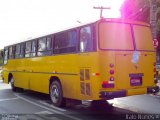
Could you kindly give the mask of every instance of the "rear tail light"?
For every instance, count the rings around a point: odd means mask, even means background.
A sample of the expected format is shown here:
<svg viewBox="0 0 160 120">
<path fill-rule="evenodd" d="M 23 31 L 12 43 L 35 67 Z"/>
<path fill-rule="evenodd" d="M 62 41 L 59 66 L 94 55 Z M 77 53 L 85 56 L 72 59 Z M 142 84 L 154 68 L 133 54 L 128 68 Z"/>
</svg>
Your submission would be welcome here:
<svg viewBox="0 0 160 120">
<path fill-rule="evenodd" d="M 100 76 L 100 73 L 92 73 L 93 76 Z"/>
<path fill-rule="evenodd" d="M 114 81 L 114 77 L 110 77 L 110 81 Z"/>
<path fill-rule="evenodd" d="M 102 88 L 114 88 L 114 82 L 112 81 L 107 82 L 109 81 L 103 81 L 102 84 Z"/>
<path fill-rule="evenodd" d="M 112 68 L 114 67 L 114 64 L 112 63 L 111 62 L 109 66 Z"/>
<path fill-rule="evenodd" d="M 95 73 L 96 76 L 99 76 L 101 74 L 99 73 Z"/>
<path fill-rule="evenodd" d="M 154 71 L 153 69 L 154 73 L 154 82 L 155 84 L 158 83 L 157 75 L 156 64 L 157 63 L 153 63 L 154 67 Z"/>
<path fill-rule="evenodd" d="M 154 66 L 156 66 L 156 63 L 154 63 Z"/>
<path fill-rule="evenodd" d="M 102 83 L 102 87 L 105 88 L 106 88 L 106 87 L 108 83 L 108 81 L 103 81 Z"/>
<path fill-rule="evenodd" d="M 110 70 L 110 74 L 113 75 L 114 74 L 114 70 Z"/>
<path fill-rule="evenodd" d="M 115 81 L 114 75 L 115 71 L 114 68 L 114 64 L 112 63 L 109 64 L 110 69 L 109 72 L 110 76 L 109 80 L 105 81 L 102 82 L 102 88 L 114 88 L 114 79 Z"/>
</svg>

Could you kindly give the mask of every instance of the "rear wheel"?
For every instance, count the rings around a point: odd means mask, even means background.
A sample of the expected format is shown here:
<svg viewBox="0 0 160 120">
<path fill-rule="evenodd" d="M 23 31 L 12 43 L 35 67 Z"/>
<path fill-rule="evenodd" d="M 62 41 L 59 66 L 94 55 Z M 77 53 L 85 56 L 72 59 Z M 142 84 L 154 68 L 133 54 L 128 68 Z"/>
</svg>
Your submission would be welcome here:
<svg viewBox="0 0 160 120">
<path fill-rule="evenodd" d="M 63 91 L 61 85 L 58 81 L 53 81 L 50 85 L 50 95 L 51 101 L 52 101 L 54 106 L 61 107 L 65 107 L 66 103 L 66 100 L 67 99 L 63 98 Z"/>
</svg>

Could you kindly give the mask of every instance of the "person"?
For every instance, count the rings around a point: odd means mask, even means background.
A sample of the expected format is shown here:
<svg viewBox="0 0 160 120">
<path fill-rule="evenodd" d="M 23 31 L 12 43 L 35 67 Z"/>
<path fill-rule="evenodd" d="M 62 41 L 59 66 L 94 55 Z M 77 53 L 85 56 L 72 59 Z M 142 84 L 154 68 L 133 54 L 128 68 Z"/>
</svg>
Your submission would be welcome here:
<svg viewBox="0 0 160 120">
<path fill-rule="evenodd" d="M 90 51 L 91 49 L 91 32 L 90 27 L 84 27 L 86 28 L 82 28 L 80 31 L 80 51 L 83 52 Z"/>
</svg>

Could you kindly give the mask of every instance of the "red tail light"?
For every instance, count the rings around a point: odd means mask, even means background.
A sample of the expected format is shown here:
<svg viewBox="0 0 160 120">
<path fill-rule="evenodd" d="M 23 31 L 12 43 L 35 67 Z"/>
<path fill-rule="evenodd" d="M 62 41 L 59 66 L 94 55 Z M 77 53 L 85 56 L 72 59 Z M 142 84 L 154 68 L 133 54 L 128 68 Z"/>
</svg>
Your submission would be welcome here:
<svg viewBox="0 0 160 120">
<path fill-rule="evenodd" d="M 99 76 L 101 74 L 99 73 L 95 73 L 96 76 Z"/>
<path fill-rule="evenodd" d="M 114 81 L 114 77 L 110 77 L 110 81 Z"/>
<path fill-rule="evenodd" d="M 102 87 L 105 88 L 107 88 L 108 82 L 109 81 L 103 81 L 102 83 Z"/>
<path fill-rule="evenodd" d="M 156 66 L 156 63 L 154 63 L 154 66 Z"/>
<path fill-rule="evenodd" d="M 110 65 L 109 65 L 112 69 L 114 66 L 114 64 L 110 63 Z"/>
<path fill-rule="evenodd" d="M 110 70 L 110 74 L 113 75 L 114 74 L 114 70 Z"/>
<path fill-rule="evenodd" d="M 108 81 L 103 81 L 102 84 L 102 88 L 114 88 L 114 84 L 112 83 L 108 83 Z"/>
<path fill-rule="evenodd" d="M 153 69 L 154 73 L 154 83 L 157 84 L 158 82 L 157 76 L 156 63 L 152 64 L 154 65 L 154 71 Z"/>
</svg>

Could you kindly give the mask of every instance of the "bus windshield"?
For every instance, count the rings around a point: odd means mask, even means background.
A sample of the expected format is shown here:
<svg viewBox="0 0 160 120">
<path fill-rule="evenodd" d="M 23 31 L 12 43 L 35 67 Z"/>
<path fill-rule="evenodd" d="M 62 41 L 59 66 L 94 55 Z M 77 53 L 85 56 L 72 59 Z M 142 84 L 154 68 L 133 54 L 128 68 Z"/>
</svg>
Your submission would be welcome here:
<svg viewBox="0 0 160 120">
<path fill-rule="evenodd" d="M 107 22 L 103 22 L 99 24 L 99 45 L 100 49 L 107 50 L 134 50 L 134 39 L 135 41 L 135 46 L 137 50 L 150 50 L 154 51 L 154 49 L 152 41 L 151 31 L 150 31 L 149 27 L 146 26 L 134 25 L 122 23 Z M 132 29 L 133 27 L 133 31 Z"/>
</svg>

